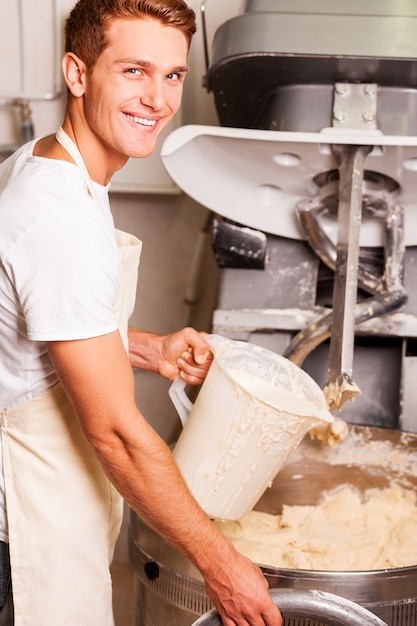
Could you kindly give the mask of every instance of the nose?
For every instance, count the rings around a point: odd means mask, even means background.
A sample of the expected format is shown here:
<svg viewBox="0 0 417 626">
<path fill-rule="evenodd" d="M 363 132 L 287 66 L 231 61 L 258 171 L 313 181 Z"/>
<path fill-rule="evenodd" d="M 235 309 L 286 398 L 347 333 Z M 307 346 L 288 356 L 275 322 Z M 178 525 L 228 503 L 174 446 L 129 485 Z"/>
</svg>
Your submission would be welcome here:
<svg viewBox="0 0 417 626">
<path fill-rule="evenodd" d="M 145 106 L 155 111 L 161 110 L 163 107 L 165 102 L 164 79 L 158 76 L 152 76 L 146 82 L 146 86 L 142 94 L 141 99 L 141 103 Z"/>
</svg>

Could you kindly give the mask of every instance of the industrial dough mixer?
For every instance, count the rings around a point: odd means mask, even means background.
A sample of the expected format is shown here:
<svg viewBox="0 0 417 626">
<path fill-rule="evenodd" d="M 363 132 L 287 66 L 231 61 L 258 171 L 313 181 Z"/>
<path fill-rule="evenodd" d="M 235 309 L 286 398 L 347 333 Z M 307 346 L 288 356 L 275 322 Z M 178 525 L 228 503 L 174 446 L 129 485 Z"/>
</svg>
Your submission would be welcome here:
<svg viewBox="0 0 417 626">
<path fill-rule="evenodd" d="M 162 149 L 162 160 L 173 179 L 184 191 L 214 213 L 212 244 L 221 271 L 218 303 L 213 315 L 213 332 L 266 347 L 301 365 L 321 386 L 333 393 L 333 405 L 351 425 L 350 438 L 360 432 L 365 443 L 362 461 L 342 466 L 334 473 L 333 450 L 323 453 L 322 466 L 312 468 L 302 456 L 301 467 L 285 467 L 257 506 L 265 510 L 280 509 L 282 495 L 301 504 L 314 483 L 317 499 L 328 488 L 365 476 L 364 490 L 399 478 L 388 457 L 381 464 L 367 466 L 366 447 L 382 440 L 405 455 L 411 465 L 416 454 L 417 289 L 417 41 L 417 8 L 406 0 L 315 0 L 246 0 L 243 13 L 220 25 L 208 54 L 206 82 L 214 97 L 220 126 L 186 126 L 170 134 Z M 169 623 L 188 626 L 210 607 L 199 573 L 132 513 L 130 524 L 130 548 L 141 614 L 137 626 Z M 369 609 L 391 626 L 414 626 L 417 622 L 417 566 L 356 572 L 330 572 L 264 567 L 271 588 L 313 589 L 340 595 Z M 408 488 L 416 492 L 415 470 L 404 472 Z M 216 7 L 214 0 L 202 4 L 204 16 Z M 305 484 L 291 477 L 302 474 Z"/>
</svg>

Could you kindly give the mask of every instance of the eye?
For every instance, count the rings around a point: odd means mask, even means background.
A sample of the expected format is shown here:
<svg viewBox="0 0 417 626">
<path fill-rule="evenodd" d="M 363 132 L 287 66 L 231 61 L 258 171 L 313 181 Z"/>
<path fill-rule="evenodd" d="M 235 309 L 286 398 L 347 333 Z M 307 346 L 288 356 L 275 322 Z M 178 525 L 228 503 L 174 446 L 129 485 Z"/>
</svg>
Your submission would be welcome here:
<svg viewBox="0 0 417 626">
<path fill-rule="evenodd" d="M 141 75 L 142 73 L 142 71 L 138 68 L 127 68 L 125 71 L 126 74 L 137 75 Z"/>
<path fill-rule="evenodd" d="M 182 83 L 184 81 L 185 77 L 185 72 L 173 72 L 166 75 L 166 79 L 170 81 L 175 83 L 176 82 Z"/>
</svg>

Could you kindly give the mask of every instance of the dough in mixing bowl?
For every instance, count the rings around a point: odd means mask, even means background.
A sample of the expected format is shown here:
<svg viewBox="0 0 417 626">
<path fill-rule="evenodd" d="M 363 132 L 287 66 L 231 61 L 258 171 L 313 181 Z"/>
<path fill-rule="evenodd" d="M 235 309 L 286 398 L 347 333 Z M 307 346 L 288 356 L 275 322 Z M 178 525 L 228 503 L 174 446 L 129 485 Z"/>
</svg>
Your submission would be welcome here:
<svg viewBox="0 0 417 626">
<path fill-rule="evenodd" d="M 317 506 L 284 506 L 281 516 L 252 511 L 237 522 L 216 521 L 217 525 L 239 551 L 258 564 L 295 569 L 334 571 L 363 571 L 416 565 L 417 561 L 417 502 L 413 492 L 394 487 L 370 491 L 364 499 L 356 489 L 346 486 L 324 496 Z"/>
</svg>

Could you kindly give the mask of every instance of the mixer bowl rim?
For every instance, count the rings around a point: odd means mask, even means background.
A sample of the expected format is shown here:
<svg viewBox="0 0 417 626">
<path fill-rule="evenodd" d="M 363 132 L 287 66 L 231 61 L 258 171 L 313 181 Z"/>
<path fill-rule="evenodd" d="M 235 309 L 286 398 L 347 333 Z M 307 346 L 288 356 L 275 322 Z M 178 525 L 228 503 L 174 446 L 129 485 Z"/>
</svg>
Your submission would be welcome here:
<svg viewBox="0 0 417 626">
<path fill-rule="evenodd" d="M 338 576 L 345 578 L 350 577 L 356 579 L 361 576 L 368 578 L 371 576 L 376 577 L 392 574 L 398 576 L 396 577 L 406 576 L 411 573 L 417 572 L 417 562 L 415 565 L 392 568 L 388 568 L 368 570 L 314 570 L 298 568 L 288 568 L 277 566 L 266 565 L 256 562 L 256 563 L 262 570 L 265 575 L 276 576 L 281 573 L 286 575 L 290 574 L 299 575 L 301 574 L 313 578 L 329 577 L 334 578 Z"/>
</svg>

